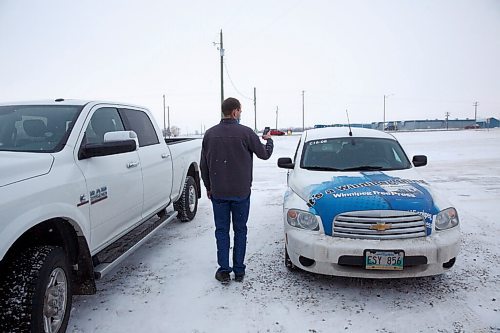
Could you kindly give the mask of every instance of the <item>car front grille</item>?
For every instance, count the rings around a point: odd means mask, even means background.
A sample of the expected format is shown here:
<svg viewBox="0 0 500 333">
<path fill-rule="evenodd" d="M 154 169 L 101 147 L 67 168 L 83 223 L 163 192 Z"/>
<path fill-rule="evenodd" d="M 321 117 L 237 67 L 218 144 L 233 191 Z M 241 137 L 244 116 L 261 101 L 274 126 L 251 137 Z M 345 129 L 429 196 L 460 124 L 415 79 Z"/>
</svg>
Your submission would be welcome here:
<svg viewBox="0 0 500 333">
<path fill-rule="evenodd" d="M 361 239 L 371 239 L 375 240 L 392 239 L 404 239 L 422 237 L 426 237 L 426 231 L 425 222 L 422 216 L 414 212 L 383 210 L 373 210 L 371 211 L 361 211 L 349 212 L 337 215 L 333 222 L 333 237 L 339 237 Z"/>
</svg>

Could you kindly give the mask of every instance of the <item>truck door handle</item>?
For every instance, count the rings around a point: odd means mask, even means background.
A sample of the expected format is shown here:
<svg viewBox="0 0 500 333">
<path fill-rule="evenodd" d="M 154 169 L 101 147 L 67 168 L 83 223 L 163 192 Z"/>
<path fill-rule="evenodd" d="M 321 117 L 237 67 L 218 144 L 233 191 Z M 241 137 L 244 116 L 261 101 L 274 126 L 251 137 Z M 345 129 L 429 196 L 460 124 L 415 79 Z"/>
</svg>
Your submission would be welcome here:
<svg viewBox="0 0 500 333">
<path fill-rule="evenodd" d="M 128 162 L 127 164 L 127 168 L 131 168 L 136 167 L 139 165 L 139 162 L 135 161 L 133 162 Z"/>
<path fill-rule="evenodd" d="M 170 156 L 170 154 L 164 153 L 160 156 L 164 159 L 167 158 L 171 157 Z"/>
</svg>

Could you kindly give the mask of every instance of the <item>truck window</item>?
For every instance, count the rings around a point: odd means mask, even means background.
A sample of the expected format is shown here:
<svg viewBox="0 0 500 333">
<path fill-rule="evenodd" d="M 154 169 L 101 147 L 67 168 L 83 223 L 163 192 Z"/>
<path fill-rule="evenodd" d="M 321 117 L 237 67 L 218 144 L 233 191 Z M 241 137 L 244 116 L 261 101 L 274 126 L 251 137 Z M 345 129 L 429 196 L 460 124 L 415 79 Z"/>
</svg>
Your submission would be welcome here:
<svg viewBox="0 0 500 333">
<path fill-rule="evenodd" d="M 144 112 L 139 110 L 125 109 L 120 109 L 120 113 L 124 116 L 127 130 L 133 130 L 137 134 L 140 147 L 152 145 L 159 144 L 158 136 L 152 123 L 148 115 Z"/>
<path fill-rule="evenodd" d="M 14 105 L 12 106 L 0 106 L 0 151 L 32 152 L 43 153 L 60 151 L 64 145 L 72 128 L 74 122 L 78 116 L 82 108 L 81 106 L 51 105 Z"/>
<path fill-rule="evenodd" d="M 108 132 L 120 131 L 124 131 L 124 126 L 117 109 L 113 108 L 105 107 L 107 108 L 101 108 L 95 111 L 89 123 L 85 132 L 85 137 L 86 143 L 100 144 L 104 142 L 104 134 Z"/>
</svg>

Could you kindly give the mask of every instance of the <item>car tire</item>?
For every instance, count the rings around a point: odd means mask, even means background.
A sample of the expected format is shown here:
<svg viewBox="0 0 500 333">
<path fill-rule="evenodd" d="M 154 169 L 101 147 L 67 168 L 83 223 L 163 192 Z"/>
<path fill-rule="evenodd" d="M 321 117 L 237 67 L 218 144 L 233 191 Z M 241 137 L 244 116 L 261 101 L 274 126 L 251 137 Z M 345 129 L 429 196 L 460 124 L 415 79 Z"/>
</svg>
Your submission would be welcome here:
<svg viewBox="0 0 500 333">
<path fill-rule="evenodd" d="M 290 271 L 296 271 L 298 270 L 297 266 L 294 265 L 291 260 L 288 254 L 287 248 L 285 245 L 285 250 L 284 252 L 285 256 L 284 261 L 285 267 Z"/>
<path fill-rule="evenodd" d="M 65 332 L 69 321 L 72 297 L 71 288 L 71 279 L 68 260 L 66 255 L 62 248 L 54 246 L 42 246 L 25 249 L 6 265 L 6 275 L 2 277 L 2 283 L 0 287 L 0 331 L 44 332 L 59 333 Z"/>
<path fill-rule="evenodd" d="M 197 212 L 198 201 L 197 190 L 197 186 L 195 181 L 192 176 L 187 176 L 185 182 L 183 190 L 181 196 L 178 201 L 174 202 L 174 208 L 178 213 L 178 219 L 183 222 L 187 222 L 193 220 Z"/>
</svg>

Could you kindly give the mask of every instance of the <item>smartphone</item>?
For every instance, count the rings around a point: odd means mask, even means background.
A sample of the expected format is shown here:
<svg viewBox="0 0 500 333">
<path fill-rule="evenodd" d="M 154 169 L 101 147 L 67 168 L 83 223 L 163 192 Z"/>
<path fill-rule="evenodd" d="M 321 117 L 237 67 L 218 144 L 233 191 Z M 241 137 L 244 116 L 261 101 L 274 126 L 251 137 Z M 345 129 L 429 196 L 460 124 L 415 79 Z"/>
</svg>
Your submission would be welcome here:
<svg viewBox="0 0 500 333">
<path fill-rule="evenodd" d="M 264 132 L 263 130 L 263 135 L 267 135 L 269 133 L 270 129 L 270 127 L 265 127 Z"/>
</svg>

